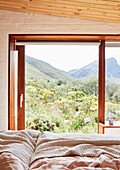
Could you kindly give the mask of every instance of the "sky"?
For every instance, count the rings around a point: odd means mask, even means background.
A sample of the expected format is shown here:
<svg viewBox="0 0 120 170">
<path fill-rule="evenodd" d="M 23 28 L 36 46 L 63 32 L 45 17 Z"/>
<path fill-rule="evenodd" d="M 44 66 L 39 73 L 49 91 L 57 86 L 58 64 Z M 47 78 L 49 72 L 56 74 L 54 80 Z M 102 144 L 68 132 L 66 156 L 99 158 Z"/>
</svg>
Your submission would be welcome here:
<svg viewBox="0 0 120 170">
<path fill-rule="evenodd" d="M 99 48 L 99 46 L 97 45 L 26 45 L 25 48 L 25 54 L 27 55 L 35 58 L 46 62 L 50 64 L 56 68 L 66 71 L 68 71 L 74 69 L 78 69 L 96 60 L 98 60 Z M 119 65 L 120 63 L 120 48 L 113 48 L 107 47 L 106 50 L 106 58 L 115 57 L 118 62 Z"/>
</svg>

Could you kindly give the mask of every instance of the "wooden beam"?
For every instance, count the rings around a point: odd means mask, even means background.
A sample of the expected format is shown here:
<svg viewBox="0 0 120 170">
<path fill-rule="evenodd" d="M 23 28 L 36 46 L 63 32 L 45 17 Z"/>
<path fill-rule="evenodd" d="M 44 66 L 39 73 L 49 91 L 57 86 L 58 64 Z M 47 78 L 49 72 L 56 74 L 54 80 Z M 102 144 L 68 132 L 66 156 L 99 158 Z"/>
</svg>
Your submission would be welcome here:
<svg viewBox="0 0 120 170">
<path fill-rule="evenodd" d="M 17 0 L 0 0 L 0 9 L 4 9 L 8 10 L 24 12 L 38 13 L 48 15 L 62 16 L 76 18 L 87 19 L 91 20 L 104 21 L 111 22 L 120 23 L 120 7 L 119 9 L 120 4 L 120 0 L 108 0 L 110 1 L 104 0 L 95 0 L 91 1 L 87 0 L 60 0 L 62 1 L 56 0 L 21 0 L 23 1 Z"/>
<path fill-rule="evenodd" d="M 112 40 L 112 42 L 116 41 L 114 42 L 120 41 L 120 34 L 12 34 L 11 37 L 15 40 L 19 42 L 24 41 L 40 41 L 49 42 L 62 41 L 67 42 L 71 41 L 75 42 L 84 41 L 94 41 L 105 40 L 107 42 L 111 42 Z"/>
</svg>

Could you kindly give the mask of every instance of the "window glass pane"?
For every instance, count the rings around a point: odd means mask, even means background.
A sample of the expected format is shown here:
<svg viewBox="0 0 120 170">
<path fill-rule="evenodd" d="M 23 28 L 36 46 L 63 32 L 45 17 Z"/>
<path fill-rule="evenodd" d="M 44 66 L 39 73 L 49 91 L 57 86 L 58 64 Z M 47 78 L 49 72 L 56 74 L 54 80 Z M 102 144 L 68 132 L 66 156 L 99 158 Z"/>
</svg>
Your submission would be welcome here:
<svg viewBox="0 0 120 170">
<path fill-rule="evenodd" d="M 112 125 L 113 123 L 117 125 L 118 124 L 120 123 L 120 47 L 106 47 L 106 66 L 106 98 L 105 107 L 106 105 L 105 114 L 105 120 L 107 124 L 109 124 L 109 119 L 112 119 L 110 122 Z"/>
<path fill-rule="evenodd" d="M 70 45 L 26 45 L 25 68 L 25 99 L 26 107 L 25 105 L 26 127 L 28 129 L 33 128 L 41 131 L 45 131 L 45 130 L 57 132 L 57 133 L 62 132 L 90 133 L 97 133 L 98 111 L 98 58 L 99 48 L 98 44 L 96 45 Z"/>
</svg>

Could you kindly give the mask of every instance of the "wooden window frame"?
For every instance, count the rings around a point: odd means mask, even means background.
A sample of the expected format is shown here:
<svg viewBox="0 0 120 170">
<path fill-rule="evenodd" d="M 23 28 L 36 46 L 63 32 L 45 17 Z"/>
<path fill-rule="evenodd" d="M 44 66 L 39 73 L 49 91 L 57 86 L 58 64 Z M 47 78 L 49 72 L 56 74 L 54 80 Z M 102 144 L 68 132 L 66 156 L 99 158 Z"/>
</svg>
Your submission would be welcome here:
<svg viewBox="0 0 120 170">
<path fill-rule="evenodd" d="M 15 122 L 14 103 L 13 104 L 14 100 L 11 90 L 12 89 L 13 90 L 13 94 L 15 93 L 13 89 L 13 87 L 11 87 L 11 68 L 10 64 L 12 60 L 11 57 L 11 51 L 14 51 L 16 48 L 15 42 L 99 42 L 101 43 L 99 49 L 99 60 L 98 87 L 98 134 L 99 132 L 99 122 L 104 124 L 105 122 L 105 42 L 119 42 L 120 40 L 120 34 L 109 34 L 105 35 L 101 34 L 12 34 L 10 35 L 9 36 L 9 49 L 8 68 L 8 129 L 11 130 L 15 130 Z M 17 129 L 19 130 L 24 129 L 25 125 L 24 118 L 24 112 L 21 112 L 21 114 L 18 114 L 18 125 Z M 17 53 L 21 53 L 23 56 L 24 54 L 24 50 L 20 52 Z M 22 88 L 22 94 L 23 92 L 24 94 L 24 90 Z M 18 47 L 18 51 L 22 50 L 19 48 Z M 17 86 L 20 86 L 20 83 L 18 82 L 19 85 Z M 23 47 L 22 47 L 23 50 L 25 48 Z M 20 67 L 20 65 L 17 67 L 19 67 L 18 70 Z M 18 55 L 18 59 L 19 61 L 19 57 Z M 17 92 L 20 94 L 21 92 Z M 22 60 L 21 63 L 23 62 Z M 23 65 L 24 67 L 24 62 Z"/>
<path fill-rule="evenodd" d="M 17 93 L 18 97 L 17 104 L 18 102 L 17 107 L 17 130 L 24 130 L 25 126 L 25 117 L 24 113 L 25 105 L 25 98 L 24 100 L 25 94 L 25 46 L 23 45 L 18 45 L 17 44 L 16 49 L 18 52 L 18 88 Z M 22 108 L 20 106 L 20 97 L 21 93 L 23 95 Z"/>
</svg>

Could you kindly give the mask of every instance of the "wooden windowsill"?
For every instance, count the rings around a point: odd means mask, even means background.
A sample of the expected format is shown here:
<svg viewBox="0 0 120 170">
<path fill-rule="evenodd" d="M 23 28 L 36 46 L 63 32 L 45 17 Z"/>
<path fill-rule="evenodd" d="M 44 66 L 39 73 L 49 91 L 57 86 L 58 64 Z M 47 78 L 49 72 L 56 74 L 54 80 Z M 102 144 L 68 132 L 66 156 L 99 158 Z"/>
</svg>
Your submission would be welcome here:
<svg viewBox="0 0 120 170">
<path fill-rule="evenodd" d="M 101 123 L 98 124 L 105 128 L 120 128 L 120 122 L 116 122 L 112 125 L 109 125 L 109 122 L 107 121 L 106 120 L 105 124 Z"/>
</svg>

